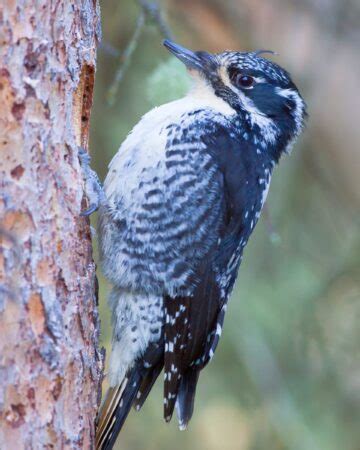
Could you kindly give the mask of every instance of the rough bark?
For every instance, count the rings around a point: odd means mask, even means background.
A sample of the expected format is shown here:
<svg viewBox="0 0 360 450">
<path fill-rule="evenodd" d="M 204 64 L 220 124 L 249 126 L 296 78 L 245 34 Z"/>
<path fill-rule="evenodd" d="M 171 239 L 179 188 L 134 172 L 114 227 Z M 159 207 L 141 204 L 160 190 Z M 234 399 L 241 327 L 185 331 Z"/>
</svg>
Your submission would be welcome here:
<svg viewBox="0 0 360 450">
<path fill-rule="evenodd" d="M 99 325 L 97 312 L 95 287 L 96 281 L 88 219 L 79 217 L 80 210 L 86 207 L 77 152 L 78 145 L 87 147 L 89 120 L 93 90 L 96 50 L 100 32 L 100 20 L 97 0 L 70 1 L 22 0 L 4 0 L 0 6 L 0 295 L 0 449 L 92 448 L 103 358 L 98 350 Z"/>
</svg>

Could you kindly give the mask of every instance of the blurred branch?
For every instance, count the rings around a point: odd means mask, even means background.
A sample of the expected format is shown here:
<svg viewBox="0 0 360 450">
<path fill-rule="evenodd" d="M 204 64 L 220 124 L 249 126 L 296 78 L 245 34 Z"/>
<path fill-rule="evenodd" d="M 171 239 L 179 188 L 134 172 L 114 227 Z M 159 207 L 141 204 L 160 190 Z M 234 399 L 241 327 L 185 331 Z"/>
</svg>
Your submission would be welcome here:
<svg viewBox="0 0 360 450">
<path fill-rule="evenodd" d="M 115 74 L 114 79 L 108 91 L 107 100 L 109 105 L 113 105 L 118 91 L 119 86 L 126 72 L 129 67 L 134 53 L 139 43 L 139 39 L 144 27 L 147 23 L 155 25 L 163 37 L 167 39 L 172 39 L 172 34 L 162 14 L 160 7 L 157 2 L 152 2 L 145 0 L 138 0 L 138 3 L 141 9 L 138 16 L 134 32 L 129 42 L 120 57 L 120 64 Z M 117 56 L 121 53 L 109 44 L 104 44 L 103 49 L 110 55 Z"/>
<path fill-rule="evenodd" d="M 138 41 L 145 23 L 145 16 L 143 11 L 141 11 L 138 17 L 135 29 L 132 36 L 121 57 L 121 61 L 120 65 L 117 70 L 113 81 L 109 89 L 107 96 L 107 100 L 110 105 L 113 105 L 115 100 L 119 85 L 124 76 L 125 73 L 129 66 L 134 52 L 138 44 Z"/>
<path fill-rule="evenodd" d="M 162 36 L 167 39 L 172 40 L 173 38 L 173 34 L 165 20 L 162 14 L 160 7 L 157 2 L 150 2 L 146 0 L 138 0 L 138 2 L 144 12 L 148 17 L 157 27 Z"/>
</svg>

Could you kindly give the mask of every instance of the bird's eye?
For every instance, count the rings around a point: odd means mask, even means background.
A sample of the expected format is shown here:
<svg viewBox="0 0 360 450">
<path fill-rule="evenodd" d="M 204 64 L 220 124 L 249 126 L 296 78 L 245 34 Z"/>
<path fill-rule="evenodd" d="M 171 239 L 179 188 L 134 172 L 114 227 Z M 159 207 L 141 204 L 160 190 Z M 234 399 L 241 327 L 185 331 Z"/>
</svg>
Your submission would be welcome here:
<svg viewBox="0 0 360 450">
<path fill-rule="evenodd" d="M 245 74 L 240 72 L 237 69 L 231 68 L 229 70 L 230 81 L 231 79 L 232 84 L 240 88 L 246 89 L 250 89 L 254 85 L 255 81 L 254 77 Z"/>
<path fill-rule="evenodd" d="M 241 72 L 236 68 L 230 67 L 229 70 L 229 77 L 233 85 L 239 88 L 249 89 L 250 88 L 255 84 L 255 79 L 251 75 L 245 74 Z"/>
<path fill-rule="evenodd" d="M 244 88 L 248 88 L 252 87 L 255 81 L 254 78 L 248 75 L 237 74 L 239 75 L 236 76 L 235 82 L 237 86 Z"/>
</svg>

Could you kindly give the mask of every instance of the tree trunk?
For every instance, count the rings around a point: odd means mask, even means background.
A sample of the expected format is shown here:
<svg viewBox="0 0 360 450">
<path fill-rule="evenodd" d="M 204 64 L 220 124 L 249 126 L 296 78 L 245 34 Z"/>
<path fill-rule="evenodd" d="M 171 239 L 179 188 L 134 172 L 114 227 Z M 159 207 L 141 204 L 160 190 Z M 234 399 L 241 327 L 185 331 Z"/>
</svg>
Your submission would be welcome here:
<svg viewBox="0 0 360 450">
<path fill-rule="evenodd" d="M 99 324 L 95 288 L 96 281 L 88 219 L 79 217 L 80 210 L 86 208 L 81 171 L 77 155 L 78 145 L 87 148 L 90 110 L 92 102 L 97 41 L 100 36 L 99 8 L 96 0 L 71 1 L 21 0 L 2 0 L 0 8 L 0 286 L 0 448 L 6 450 L 55 448 L 80 449 L 92 448 L 94 439 L 94 420 L 98 404 L 103 359 L 98 349 Z"/>
</svg>

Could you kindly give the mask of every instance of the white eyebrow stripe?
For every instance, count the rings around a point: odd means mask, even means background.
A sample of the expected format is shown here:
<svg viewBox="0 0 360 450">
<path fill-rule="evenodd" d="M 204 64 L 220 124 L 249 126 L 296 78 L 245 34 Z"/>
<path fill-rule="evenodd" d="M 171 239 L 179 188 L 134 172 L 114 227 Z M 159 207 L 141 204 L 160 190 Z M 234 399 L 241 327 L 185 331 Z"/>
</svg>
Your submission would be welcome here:
<svg viewBox="0 0 360 450">
<path fill-rule="evenodd" d="M 266 82 L 266 79 L 265 78 L 258 76 L 260 77 L 251 77 L 258 83 L 262 83 Z M 249 76 L 251 76 L 250 74 Z"/>
<path fill-rule="evenodd" d="M 285 89 L 280 87 L 276 87 L 275 89 L 278 94 L 286 98 L 292 98 L 295 93 L 296 95 L 296 93 L 293 89 L 285 88 Z"/>
</svg>

